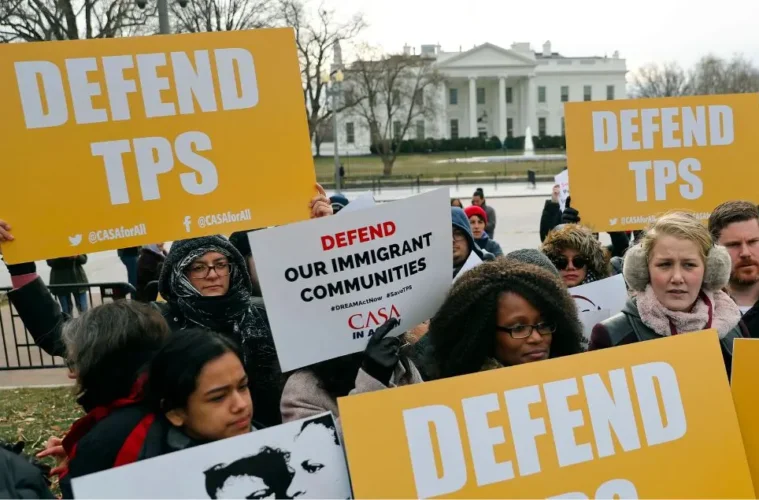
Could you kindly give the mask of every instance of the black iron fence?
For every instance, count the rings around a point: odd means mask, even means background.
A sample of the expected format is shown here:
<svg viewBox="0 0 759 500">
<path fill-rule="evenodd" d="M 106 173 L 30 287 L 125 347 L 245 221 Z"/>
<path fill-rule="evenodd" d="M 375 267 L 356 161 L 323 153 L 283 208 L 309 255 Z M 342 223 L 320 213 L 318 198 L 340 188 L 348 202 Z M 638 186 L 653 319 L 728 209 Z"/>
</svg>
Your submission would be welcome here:
<svg viewBox="0 0 759 500">
<path fill-rule="evenodd" d="M 0 370 L 16 370 L 64 367 L 66 363 L 60 358 L 50 356 L 37 346 L 18 315 L 7 295 L 11 288 L 0 288 Z M 91 284 L 61 285 L 52 285 L 48 288 L 60 303 L 60 296 L 68 296 L 75 317 L 78 313 L 76 297 L 71 297 L 72 286 L 82 291 L 86 294 L 88 308 L 102 304 L 106 302 L 125 298 L 130 294 L 134 294 L 135 290 L 129 283 L 95 283 Z"/>
</svg>

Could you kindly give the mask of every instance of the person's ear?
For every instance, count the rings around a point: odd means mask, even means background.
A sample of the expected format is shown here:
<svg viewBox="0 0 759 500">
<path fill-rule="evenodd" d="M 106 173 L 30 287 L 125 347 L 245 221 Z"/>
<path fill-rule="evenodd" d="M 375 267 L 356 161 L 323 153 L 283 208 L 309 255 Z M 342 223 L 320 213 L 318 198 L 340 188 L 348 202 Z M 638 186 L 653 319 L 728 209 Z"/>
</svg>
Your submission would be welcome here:
<svg viewBox="0 0 759 500">
<path fill-rule="evenodd" d="M 173 409 L 164 414 L 172 425 L 179 428 L 183 427 L 186 420 L 186 413 L 181 409 Z"/>
</svg>

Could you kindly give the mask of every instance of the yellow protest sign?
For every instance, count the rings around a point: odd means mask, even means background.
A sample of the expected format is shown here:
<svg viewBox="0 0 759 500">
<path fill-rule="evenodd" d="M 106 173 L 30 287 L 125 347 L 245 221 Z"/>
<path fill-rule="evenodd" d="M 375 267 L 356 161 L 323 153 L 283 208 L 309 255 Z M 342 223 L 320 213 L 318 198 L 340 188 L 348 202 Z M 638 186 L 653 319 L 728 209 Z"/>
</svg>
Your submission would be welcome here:
<svg viewBox="0 0 759 500">
<path fill-rule="evenodd" d="M 757 396 L 756 382 L 759 377 L 759 339 L 735 339 L 732 365 L 731 388 L 740 428 L 742 434 L 746 455 L 754 484 L 759 484 L 759 400 Z"/>
<path fill-rule="evenodd" d="M 215 33 L 0 45 L 0 93 L 3 97 L 0 143 L 4 158 L 0 165 L 3 193 L 0 199 L 0 218 L 11 223 L 16 240 L 1 248 L 8 262 L 57 257 L 288 223 L 308 218 L 315 181 L 294 34 L 290 28 Z"/>
<path fill-rule="evenodd" d="M 729 199 L 744 199 L 758 201 L 755 187 L 759 180 L 759 172 L 752 166 L 759 153 L 755 132 L 759 124 L 759 94 L 739 94 L 650 99 L 566 103 L 565 107 L 568 164 L 573 206 L 579 210 L 583 223 L 599 231 L 617 231 L 644 228 L 660 214 L 669 210 L 682 209 L 696 212 L 701 220 L 706 220 L 715 206 Z"/>
<path fill-rule="evenodd" d="M 717 337 L 712 330 L 421 384 L 338 399 L 354 495 L 361 498 L 755 498 Z"/>
</svg>

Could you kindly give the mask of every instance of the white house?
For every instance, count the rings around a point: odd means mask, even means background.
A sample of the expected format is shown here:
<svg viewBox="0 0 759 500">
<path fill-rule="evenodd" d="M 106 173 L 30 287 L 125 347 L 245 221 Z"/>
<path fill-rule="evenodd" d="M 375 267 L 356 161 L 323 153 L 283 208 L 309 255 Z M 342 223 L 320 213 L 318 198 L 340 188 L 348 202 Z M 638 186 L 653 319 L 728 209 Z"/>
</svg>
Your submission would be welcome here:
<svg viewBox="0 0 759 500">
<path fill-rule="evenodd" d="M 434 120 L 421 120 L 411 126 L 405 139 L 492 136 L 504 137 L 524 136 L 528 125 L 534 135 L 564 135 L 564 119 L 563 102 L 619 99 L 626 98 L 626 62 L 616 52 L 611 56 L 566 57 L 552 51 L 551 42 L 545 42 L 542 52 L 534 52 L 528 43 L 514 43 L 509 50 L 486 42 L 467 51 L 444 52 L 439 45 L 422 45 L 420 55 L 435 58 L 435 65 L 446 80 L 434 96 L 424 97 L 438 99 L 437 107 L 440 111 Z M 370 145 L 369 131 L 358 115 L 347 112 L 338 116 L 338 145 L 340 154 L 368 154 Z M 334 143 L 322 143 L 321 154 L 332 154 Z M 411 54 L 412 49 L 406 45 L 404 52 Z"/>
</svg>

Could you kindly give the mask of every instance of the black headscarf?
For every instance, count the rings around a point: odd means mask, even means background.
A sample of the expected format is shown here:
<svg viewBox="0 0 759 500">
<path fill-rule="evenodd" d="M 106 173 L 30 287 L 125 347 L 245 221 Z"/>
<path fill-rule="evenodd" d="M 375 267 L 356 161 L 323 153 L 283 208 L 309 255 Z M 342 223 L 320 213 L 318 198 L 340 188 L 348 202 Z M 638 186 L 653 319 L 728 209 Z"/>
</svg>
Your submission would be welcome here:
<svg viewBox="0 0 759 500">
<path fill-rule="evenodd" d="M 245 260 L 232 244 L 223 236 L 210 236 L 178 241 L 173 244 L 164 264 L 159 282 L 159 292 L 175 313 L 179 314 L 186 322 L 215 331 L 229 335 L 242 344 L 246 359 L 249 349 L 247 345 L 251 340 L 269 336 L 267 323 L 251 302 L 252 285 Z M 193 287 L 185 273 L 187 268 L 196 260 L 209 252 L 217 252 L 228 258 L 231 265 L 229 291 L 223 296 L 204 297 Z"/>
</svg>

